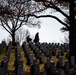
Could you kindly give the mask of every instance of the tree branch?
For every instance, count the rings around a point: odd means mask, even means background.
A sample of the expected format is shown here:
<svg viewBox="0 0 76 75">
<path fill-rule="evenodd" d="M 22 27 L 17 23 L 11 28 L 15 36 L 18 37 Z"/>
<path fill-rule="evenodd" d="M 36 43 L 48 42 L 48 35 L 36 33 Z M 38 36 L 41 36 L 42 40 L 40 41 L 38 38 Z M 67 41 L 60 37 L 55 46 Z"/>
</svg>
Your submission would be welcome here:
<svg viewBox="0 0 76 75">
<path fill-rule="evenodd" d="M 11 31 L 11 29 L 10 25 L 8 25 L 7 21 L 6 23 L 4 22 L 6 24 L 10 31 Z"/>
<path fill-rule="evenodd" d="M 48 17 L 54 18 L 55 19 L 63 25 L 67 27 L 69 30 L 69 26 L 63 22 L 58 18 L 56 16 L 50 15 L 41 15 L 39 16 L 31 14 L 28 14 L 28 16 L 33 16 L 37 18 Z"/>
<path fill-rule="evenodd" d="M 1 22 L 1 23 L 3 27 L 7 32 L 11 34 L 11 33 L 4 25 L 2 21 Z"/>
<path fill-rule="evenodd" d="M 68 20 L 69 18 L 70 17 L 66 14 L 58 7 L 50 1 L 51 2 L 47 1 L 49 2 L 47 3 L 51 3 L 47 5 L 44 1 L 43 4 L 43 5 L 48 8 L 52 8 L 64 15 Z M 51 5 L 53 6 L 50 6 Z"/>
<path fill-rule="evenodd" d="M 25 21 L 25 16 L 24 18 L 19 25 L 19 27 L 14 28 L 17 30 L 21 27 L 23 22 Z"/>
</svg>

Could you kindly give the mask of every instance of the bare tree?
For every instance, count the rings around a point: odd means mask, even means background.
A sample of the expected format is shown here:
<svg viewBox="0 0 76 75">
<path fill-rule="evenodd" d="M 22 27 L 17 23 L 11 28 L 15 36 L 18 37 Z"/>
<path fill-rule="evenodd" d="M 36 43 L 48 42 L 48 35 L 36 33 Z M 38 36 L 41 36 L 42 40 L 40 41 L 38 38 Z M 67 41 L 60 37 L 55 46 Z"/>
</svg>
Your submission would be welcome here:
<svg viewBox="0 0 76 75">
<path fill-rule="evenodd" d="M 30 27 L 37 27 L 35 26 L 40 27 L 40 22 L 35 20 L 37 19 L 35 17 L 34 21 L 28 14 L 30 14 L 35 13 L 40 11 L 40 7 L 39 9 L 37 2 L 36 4 L 33 0 L 0 0 L 0 23 L 3 28 L 12 36 L 12 41 L 14 45 L 15 41 L 15 33 L 18 29 L 24 25 L 26 25 Z M 41 11 L 45 9 L 44 7 Z"/>
<path fill-rule="evenodd" d="M 21 46 L 22 42 L 26 41 L 26 37 L 31 34 L 30 33 L 30 32 L 27 28 L 26 30 L 22 27 L 16 31 L 15 36 L 15 42 L 19 42 Z M 9 41 L 12 41 L 12 38 L 10 34 L 6 40 L 7 44 Z"/>
</svg>

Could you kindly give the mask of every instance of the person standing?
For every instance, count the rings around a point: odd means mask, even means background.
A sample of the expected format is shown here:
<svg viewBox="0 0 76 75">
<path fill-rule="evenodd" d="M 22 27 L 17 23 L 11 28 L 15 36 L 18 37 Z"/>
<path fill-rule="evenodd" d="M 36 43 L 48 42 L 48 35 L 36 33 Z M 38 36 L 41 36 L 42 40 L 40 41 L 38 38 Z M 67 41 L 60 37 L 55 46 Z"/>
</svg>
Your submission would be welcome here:
<svg viewBox="0 0 76 75">
<path fill-rule="evenodd" d="M 39 42 L 39 33 L 37 32 L 35 36 L 34 43 Z"/>
<path fill-rule="evenodd" d="M 26 39 L 28 43 L 32 41 L 32 40 L 29 36 L 29 34 L 26 38 Z"/>
</svg>

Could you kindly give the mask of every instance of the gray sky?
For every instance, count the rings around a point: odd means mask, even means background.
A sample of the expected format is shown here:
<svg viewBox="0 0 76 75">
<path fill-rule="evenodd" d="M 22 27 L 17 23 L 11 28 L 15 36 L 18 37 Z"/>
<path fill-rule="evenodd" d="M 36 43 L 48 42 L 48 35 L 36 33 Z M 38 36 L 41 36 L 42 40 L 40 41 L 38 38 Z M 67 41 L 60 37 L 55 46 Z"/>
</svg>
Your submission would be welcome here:
<svg viewBox="0 0 76 75">
<path fill-rule="evenodd" d="M 23 27 L 26 29 L 28 29 L 33 36 L 37 33 L 35 32 L 39 32 L 40 42 L 49 42 L 47 43 L 52 42 L 60 42 L 61 43 L 60 39 L 61 40 L 64 41 L 64 33 L 61 32 L 60 29 L 63 25 L 59 23 L 59 22 L 54 19 L 50 18 L 40 18 L 41 24 L 41 28 L 40 29 L 34 28 L 30 28 L 26 26 Z M 3 41 L 3 39 L 8 37 L 9 34 L 3 29 L 0 27 L 0 43 L 2 39 Z M 60 14 L 61 13 L 55 12 L 51 15 L 54 15 L 58 17 L 62 20 L 65 18 Z M 47 12 L 47 14 L 48 14 L 48 13 Z"/>
<path fill-rule="evenodd" d="M 41 24 L 41 28 L 40 29 L 34 28 L 30 28 L 26 27 L 25 26 L 26 30 L 28 28 L 28 30 L 29 30 L 31 34 L 33 34 L 34 37 L 37 31 L 38 33 L 39 31 L 40 42 L 49 42 L 47 43 L 52 42 L 56 42 L 63 43 L 60 41 L 64 41 L 64 33 L 61 32 L 60 29 L 63 25 L 59 23 L 59 22 L 52 18 L 40 18 Z M 62 21 L 64 18 L 60 13 L 54 13 L 52 14 L 58 16 Z"/>
</svg>

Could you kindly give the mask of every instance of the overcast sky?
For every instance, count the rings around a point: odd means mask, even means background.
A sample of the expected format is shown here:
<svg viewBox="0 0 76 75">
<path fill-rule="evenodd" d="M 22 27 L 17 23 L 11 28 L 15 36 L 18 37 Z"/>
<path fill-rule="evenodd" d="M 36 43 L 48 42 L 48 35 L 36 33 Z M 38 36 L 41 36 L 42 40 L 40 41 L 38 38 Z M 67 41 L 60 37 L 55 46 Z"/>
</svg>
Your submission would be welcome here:
<svg viewBox="0 0 76 75">
<path fill-rule="evenodd" d="M 60 30 L 60 28 L 64 26 L 56 20 L 52 18 L 40 18 L 41 24 L 41 28 L 39 29 L 35 28 L 31 28 L 25 27 L 28 28 L 31 34 L 35 35 L 37 31 L 38 33 L 39 31 L 40 42 L 49 42 L 47 43 L 51 42 L 55 42 L 59 43 L 57 42 L 62 43 L 61 41 L 64 41 L 64 32 L 63 34 Z M 53 15 L 58 16 L 56 17 L 60 18 L 63 22 L 64 18 L 60 13 L 56 12 L 51 15 Z M 47 12 L 47 14 L 48 14 L 48 13 Z"/>
<path fill-rule="evenodd" d="M 41 21 L 41 28 L 40 29 L 36 28 L 30 28 L 26 26 L 23 26 L 24 28 L 29 30 L 31 35 L 35 36 L 36 32 L 39 32 L 40 42 L 49 42 L 47 43 L 52 42 L 57 42 L 61 43 L 61 40 L 64 41 L 64 33 L 61 32 L 60 29 L 63 25 L 59 23 L 59 22 L 54 19 L 50 18 L 42 18 L 38 19 Z M 0 43 L 2 39 L 3 41 L 3 39 L 8 37 L 9 33 L 8 35 L 8 31 L 7 33 L 3 28 L 0 27 Z M 51 15 L 54 15 L 58 17 L 62 20 L 65 18 L 60 14 L 61 13 L 55 12 Z"/>
</svg>

